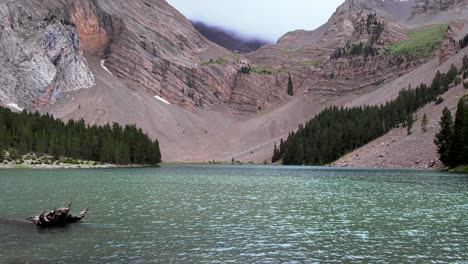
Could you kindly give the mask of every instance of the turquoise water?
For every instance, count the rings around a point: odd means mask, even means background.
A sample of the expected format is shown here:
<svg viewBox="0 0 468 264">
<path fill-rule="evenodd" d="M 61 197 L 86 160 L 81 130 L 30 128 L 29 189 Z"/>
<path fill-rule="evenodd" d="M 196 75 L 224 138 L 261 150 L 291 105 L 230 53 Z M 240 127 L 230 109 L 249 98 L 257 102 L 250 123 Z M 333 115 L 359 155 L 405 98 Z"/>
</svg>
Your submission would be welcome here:
<svg viewBox="0 0 468 264">
<path fill-rule="evenodd" d="M 73 211 L 77 213 L 87 206 L 91 209 L 88 217 L 81 223 L 58 229 L 40 230 L 28 225 L 11 222 L 0 221 L 0 263 L 319 263 L 468 263 L 468 175 L 428 171 L 410 170 L 338 169 L 333 168 L 240 166 L 166 165 L 161 168 L 80 170 L 0 170 L 0 217 L 26 217 L 40 212 L 41 207 L 50 209 L 64 205 L 71 197 L 74 202 Z"/>
</svg>

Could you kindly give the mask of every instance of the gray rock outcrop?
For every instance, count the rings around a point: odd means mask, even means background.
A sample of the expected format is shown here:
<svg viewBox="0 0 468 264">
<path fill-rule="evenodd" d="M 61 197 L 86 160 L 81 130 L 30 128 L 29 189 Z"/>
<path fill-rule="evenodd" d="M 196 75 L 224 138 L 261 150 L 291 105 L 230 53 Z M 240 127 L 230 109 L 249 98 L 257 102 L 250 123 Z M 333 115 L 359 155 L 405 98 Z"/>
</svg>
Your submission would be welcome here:
<svg viewBox="0 0 468 264">
<path fill-rule="evenodd" d="M 426 13 L 435 14 L 439 12 L 451 9 L 464 4 L 468 4 L 468 0 L 416 0 L 416 1 L 412 9 L 412 15 L 415 16 Z"/>
<path fill-rule="evenodd" d="M 0 2 L 0 58 L 0 100 L 4 103 L 16 103 L 23 107 L 30 108 L 40 107 L 55 102 L 60 96 L 62 92 L 88 88 L 94 84 L 94 78 L 79 47 L 79 39 L 75 28 L 62 22 L 53 14 L 34 1 L 25 1 L 7 0 Z"/>
</svg>

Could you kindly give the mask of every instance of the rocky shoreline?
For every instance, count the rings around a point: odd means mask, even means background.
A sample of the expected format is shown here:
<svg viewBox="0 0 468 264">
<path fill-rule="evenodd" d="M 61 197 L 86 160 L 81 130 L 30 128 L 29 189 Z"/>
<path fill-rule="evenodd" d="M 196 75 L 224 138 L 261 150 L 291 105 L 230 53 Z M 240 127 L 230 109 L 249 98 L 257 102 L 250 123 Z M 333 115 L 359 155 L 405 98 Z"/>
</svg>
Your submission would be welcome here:
<svg viewBox="0 0 468 264">
<path fill-rule="evenodd" d="M 94 169 L 117 168 L 134 168 L 145 167 L 141 165 L 121 165 L 105 163 L 101 163 L 96 161 L 81 160 L 66 158 L 61 158 L 57 160 L 50 156 L 38 156 L 34 154 L 30 153 L 14 159 L 9 157 L 4 159 L 0 164 L 0 169 Z"/>
</svg>

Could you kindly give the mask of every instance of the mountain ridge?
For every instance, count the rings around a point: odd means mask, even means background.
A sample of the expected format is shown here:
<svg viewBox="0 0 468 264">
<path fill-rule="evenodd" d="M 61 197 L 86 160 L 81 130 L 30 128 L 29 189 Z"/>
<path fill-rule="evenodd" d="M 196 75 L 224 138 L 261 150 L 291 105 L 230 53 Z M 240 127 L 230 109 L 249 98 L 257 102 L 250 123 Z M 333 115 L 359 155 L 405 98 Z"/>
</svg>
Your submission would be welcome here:
<svg viewBox="0 0 468 264">
<path fill-rule="evenodd" d="M 31 32 L 37 22 L 54 33 L 67 32 L 66 48 L 41 57 L 51 70 L 47 75 L 35 70 L 26 80 L 35 76 L 46 77 L 40 89 L 29 89 L 30 85 L 16 86 L 7 81 L 0 91 L 1 104 L 18 103 L 23 107 L 50 113 L 65 120 L 84 118 L 87 123 L 103 124 L 116 121 L 123 124 L 135 124 L 160 141 L 163 157 L 167 161 L 237 160 L 261 162 L 270 158 L 273 144 L 300 124 L 308 121 L 323 109 L 332 105 L 340 106 L 355 102 L 372 102 L 370 95 L 385 91 L 384 87 L 392 87 L 392 93 L 402 88 L 398 85 L 400 78 L 409 78 L 414 70 L 423 68 L 429 63 L 439 63 L 437 51 L 424 62 L 401 57 L 390 57 L 384 53 L 387 45 L 409 39 L 408 33 L 412 28 L 412 23 L 427 14 L 420 14 L 407 21 L 394 15 L 400 6 L 408 7 L 408 2 L 390 1 L 383 5 L 381 1 L 347 0 L 326 24 L 313 32 L 289 33 L 275 45 L 267 45 L 245 56 L 233 53 L 209 41 L 196 30 L 188 20 L 164 1 L 152 0 L 135 2 L 94 0 L 41 0 L 42 7 L 28 1 L 8 1 L 0 7 L 17 24 L 12 28 L 0 21 L 0 34 L 18 31 L 21 25 Z M 80 73 L 89 76 L 85 86 L 66 88 L 67 73 L 54 63 L 54 57 L 59 62 L 66 59 L 67 50 L 71 50 L 73 61 L 82 63 L 83 71 L 71 71 L 74 78 Z M 375 56 L 357 55 L 331 58 L 338 48 L 342 49 L 365 43 L 371 39 L 375 42 L 371 46 L 379 54 Z M 37 31 L 35 37 L 19 43 L 42 51 L 43 31 Z M 437 22 L 453 22 L 443 15 L 447 12 L 462 12 L 464 1 L 451 9 L 440 11 Z M 19 71 L 22 64 L 0 61 L 7 71 Z M 458 38 L 466 32 L 466 21 L 462 21 L 453 37 Z M 294 87 L 294 94 L 290 97 L 287 90 L 289 76 Z M 17 42 L 2 38 L 4 47 L 15 46 Z M 451 47 L 446 45 L 446 56 L 451 58 Z M 51 83 L 62 85 L 46 92 Z M 44 97 L 41 104 L 31 103 L 39 97 Z M 431 19 L 425 18 L 419 24 L 430 24 Z M 385 24 L 384 30 L 377 30 L 380 21 Z M 169 105 L 157 100 L 155 96 L 165 99 Z M 28 12 L 36 14 L 28 21 Z M 433 79 L 428 71 L 424 78 Z M 28 98 L 21 95 L 26 92 L 31 94 Z M 411 14 L 409 7 L 403 14 Z M 27 57 L 27 64 L 35 59 Z"/>
</svg>

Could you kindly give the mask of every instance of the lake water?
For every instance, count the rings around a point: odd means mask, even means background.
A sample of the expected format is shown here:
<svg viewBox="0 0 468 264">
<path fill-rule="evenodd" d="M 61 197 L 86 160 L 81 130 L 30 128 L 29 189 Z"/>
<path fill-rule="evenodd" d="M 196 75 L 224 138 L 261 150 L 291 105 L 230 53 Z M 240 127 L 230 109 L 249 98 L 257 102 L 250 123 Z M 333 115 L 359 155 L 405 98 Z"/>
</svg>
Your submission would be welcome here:
<svg viewBox="0 0 468 264">
<path fill-rule="evenodd" d="M 0 221 L 0 263 L 318 263 L 468 263 L 468 175 L 429 171 L 411 170 L 339 169 L 335 168 L 240 166 L 165 165 L 160 168 L 80 170 L 0 170 L 0 217 L 26 217 L 40 212 L 41 208 L 62 207 L 70 197 L 74 202 L 73 212 L 79 213 L 84 207 L 90 207 L 90 214 L 81 223 L 58 229 L 41 230 L 28 225 Z"/>
</svg>

